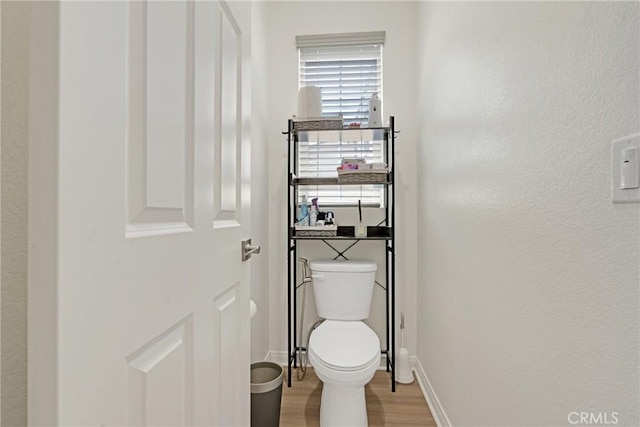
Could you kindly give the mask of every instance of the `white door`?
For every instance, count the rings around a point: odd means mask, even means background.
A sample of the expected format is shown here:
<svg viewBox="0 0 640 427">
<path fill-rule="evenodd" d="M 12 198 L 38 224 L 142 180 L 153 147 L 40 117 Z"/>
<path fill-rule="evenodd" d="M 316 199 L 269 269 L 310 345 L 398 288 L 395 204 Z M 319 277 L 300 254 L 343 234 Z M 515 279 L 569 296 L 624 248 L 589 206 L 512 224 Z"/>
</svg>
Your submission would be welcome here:
<svg viewBox="0 0 640 427">
<path fill-rule="evenodd" d="M 241 261 L 241 239 L 249 237 L 249 110 L 250 4 L 193 1 L 67 2 L 34 5 L 32 92 L 31 252 L 30 315 L 30 425 L 182 426 L 199 425 L 241 426 L 249 424 L 249 301 L 248 264 Z"/>
</svg>

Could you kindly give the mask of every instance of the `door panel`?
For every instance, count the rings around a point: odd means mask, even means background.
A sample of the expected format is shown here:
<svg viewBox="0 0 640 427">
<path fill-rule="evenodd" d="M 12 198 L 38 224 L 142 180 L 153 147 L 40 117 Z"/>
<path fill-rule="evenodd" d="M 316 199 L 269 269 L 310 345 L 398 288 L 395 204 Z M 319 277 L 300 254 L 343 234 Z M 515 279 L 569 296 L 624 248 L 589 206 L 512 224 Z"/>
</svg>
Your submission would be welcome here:
<svg viewBox="0 0 640 427">
<path fill-rule="evenodd" d="M 193 404 L 192 400 L 193 382 L 193 363 L 192 320 L 191 315 L 168 330 L 128 357 L 128 391 L 129 425 L 144 426 L 148 425 L 167 426 L 190 425 L 193 418 Z"/>
<path fill-rule="evenodd" d="M 234 361 L 237 356 L 236 352 L 239 337 L 233 333 L 236 324 L 241 321 L 242 312 L 241 301 L 241 285 L 237 284 L 214 300 L 214 359 L 216 360 L 215 371 L 216 382 L 222 384 L 232 384 L 243 380 L 242 371 L 247 367 L 237 365 Z M 228 426 L 241 425 L 241 419 L 234 404 L 240 398 L 237 391 L 232 388 L 216 396 L 216 414 L 215 425 Z"/>
<path fill-rule="evenodd" d="M 184 147 L 191 139 L 193 118 L 190 106 L 192 102 L 192 78 L 193 56 L 191 50 L 191 39 L 194 31 L 190 4 L 179 2 L 151 2 L 139 4 L 146 8 L 146 53 L 146 77 L 147 169 L 147 205 L 151 207 L 183 208 L 184 190 Z"/>
<path fill-rule="evenodd" d="M 250 235 L 248 216 L 250 196 L 248 192 L 250 143 L 248 128 L 248 67 L 241 66 L 249 50 L 250 3 L 234 5 L 203 1 L 173 2 L 61 2 L 56 6 L 33 4 L 48 11 L 41 19 L 55 20 L 56 25 L 34 22 L 34 27 L 60 29 L 50 37 L 58 41 L 58 64 L 38 72 L 57 75 L 51 86 L 59 91 L 51 117 L 57 117 L 57 159 L 34 173 L 56 177 L 58 200 L 46 199 L 55 219 L 55 233 L 48 233 L 50 251 L 30 260 L 33 265 L 52 265 L 52 276 L 30 285 L 30 296 L 52 315 L 49 320 L 30 309 L 30 342 L 51 342 L 40 352 L 30 355 L 30 363 L 48 382 L 39 389 L 37 381 L 30 383 L 30 418 L 48 425 L 249 425 L 249 265 L 241 262 L 240 241 Z M 223 114 L 222 69 L 236 76 L 235 106 Z M 229 55 L 223 56 L 223 22 L 234 22 L 230 36 Z M 224 201 L 222 187 L 234 187 Z M 49 197 L 35 189 L 29 197 Z M 235 130 L 222 132 L 223 121 Z M 35 143 L 34 150 L 49 148 Z M 41 223 L 42 232 L 52 222 Z M 224 63 L 227 56 L 234 65 Z"/>
<path fill-rule="evenodd" d="M 214 222 L 214 227 L 234 226 L 239 220 L 240 186 L 240 173 L 241 169 L 240 160 L 242 117 L 242 49 L 241 30 L 227 4 L 221 3 L 218 37 L 219 43 L 217 51 L 218 75 L 218 85 L 220 96 L 217 100 L 219 104 L 216 117 L 219 127 L 215 143 L 216 157 L 216 172 L 214 194 L 216 216 Z"/>
<path fill-rule="evenodd" d="M 128 99 L 128 209 L 129 221 L 126 236 L 133 237 L 191 231 L 193 224 L 194 110 L 194 63 L 193 41 L 194 35 L 193 2 L 130 2 L 129 7 L 128 38 L 128 79 L 127 83 Z"/>
</svg>

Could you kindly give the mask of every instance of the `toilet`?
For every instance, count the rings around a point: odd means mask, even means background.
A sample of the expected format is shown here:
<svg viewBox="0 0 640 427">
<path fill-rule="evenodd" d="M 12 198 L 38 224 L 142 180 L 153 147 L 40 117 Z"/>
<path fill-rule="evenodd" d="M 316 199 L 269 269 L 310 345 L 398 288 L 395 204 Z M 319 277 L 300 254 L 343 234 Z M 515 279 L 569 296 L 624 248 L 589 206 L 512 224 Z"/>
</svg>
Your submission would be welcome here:
<svg viewBox="0 0 640 427">
<path fill-rule="evenodd" d="M 373 377 L 380 364 L 380 342 L 377 334 L 361 321 L 369 317 L 377 267 L 375 261 L 365 260 L 342 261 L 330 260 L 317 260 L 311 262 L 313 289 L 317 314 L 326 320 L 312 332 L 308 345 L 308 358 L 318 377 L 323 383 L 320 413 L 320 427 L 345 426 L 368 426 L 364 387 Z"/>
</svg>

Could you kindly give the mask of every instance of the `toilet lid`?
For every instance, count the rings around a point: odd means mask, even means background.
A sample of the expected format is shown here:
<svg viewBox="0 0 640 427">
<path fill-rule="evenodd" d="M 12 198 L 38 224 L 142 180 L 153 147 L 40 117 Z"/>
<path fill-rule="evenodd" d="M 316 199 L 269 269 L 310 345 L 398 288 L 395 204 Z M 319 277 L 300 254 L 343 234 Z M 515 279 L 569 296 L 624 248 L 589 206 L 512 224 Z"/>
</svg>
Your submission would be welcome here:
<svg viewBox="0 0 640 427">
<path fill-rule="evenodd" d="M 380 342 L 377 334 L 361 321 L 336 321 L 326 320 L 312 332 L 309 344 L 309 349 L 323 364 L 332 369 L 344 371 L 349 371 L 361 369 L 372 363 L 375 358 L 380 358 Z"/>
</svg>

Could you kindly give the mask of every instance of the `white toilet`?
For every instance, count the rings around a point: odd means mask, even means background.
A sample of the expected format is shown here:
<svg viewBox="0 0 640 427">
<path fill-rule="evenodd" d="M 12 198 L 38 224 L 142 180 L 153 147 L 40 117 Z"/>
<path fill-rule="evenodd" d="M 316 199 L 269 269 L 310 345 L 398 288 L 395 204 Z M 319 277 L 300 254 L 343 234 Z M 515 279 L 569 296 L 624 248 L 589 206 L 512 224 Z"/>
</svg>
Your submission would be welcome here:
<svg viewBox="0 0 640 427">
<path fill-rule="evenodd" d="M 341 426 L 368 426 L 364 386 L 371 380 L 380 364 L 380 342 L 377 334 L 361 321 L 369 316 L 377 267 L 376 262 L 367 260 L 355 261 L 316 260 L 311 263 L 314 297 L 318 315 L 326 320 L 312 332 L 308 345 L 308 357 L 323 385 L 320 414 L 320 427 Z"/>
</svg>

